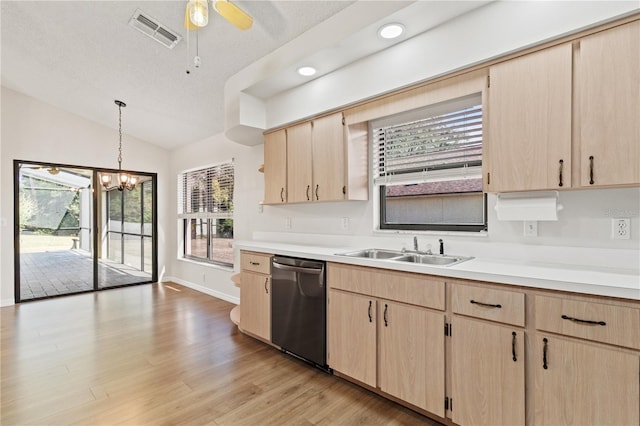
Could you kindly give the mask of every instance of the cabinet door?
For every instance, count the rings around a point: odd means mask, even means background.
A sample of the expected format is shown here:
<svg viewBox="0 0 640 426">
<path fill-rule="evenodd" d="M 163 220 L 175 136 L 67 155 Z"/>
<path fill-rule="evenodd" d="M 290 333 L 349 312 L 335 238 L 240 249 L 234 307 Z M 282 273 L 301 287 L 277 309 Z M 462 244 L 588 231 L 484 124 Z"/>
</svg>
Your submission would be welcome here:
<svg viewBox="0 0 640 426">
<path fill-rule="evenodd" d="M 288 198 L 288 202 L 291 203 L 311 201 L 312 189 L 312 171 L 311 122 L 304 122 L 287 129 L 287 166 L 288 174 L 287 178 Z"/>
<path fill-rule="evenodd" d="M 640 107 L 640 22 L 637 21 L 599 33 L 581 40 L 576 60 L 576 70 L 579 110 L 580 173 L 582 186 L 590 186 L 640 183 Z"/>
<path fill-rule="evenodd" d="M 286 202 L 287 168 L 287 139 L 285 130 L 281 130 L 265 135 L 264 152 L 264 175 L 265 185 L 264 204 L 280 204 Z"/>
<path fill-rule="evenodd" d="M 572 71 L 572 47 L 568 43 L 491 66 L 490 71 L 489 108 L 488 112 L 491 174 L 488 188 L 492 192 L 567 188 L 571 186 Z"/>
<path fill-rule="evenodd" d="M 344 200 L 346 191 L 345 174 L 345 139 L 341 113 L 336 113 L 331 115 L 319 118 L 313 121 L 313 180 L 314 184 L 313 201 L 327 201 Z"/>
<path fill-rule="evenodd" d="M 452 420 L 459 425 L 525 425 L 524 332 L 518 328 L 501 326 L 476 320 L 454 317 L 452 321 L 451 345 L 452 355 L 452 379 L 451 396 L 453 401 Z"/>
<path fill-rule="evenodd" d="M 241 301 L 242 311 L 240 321 L 240 328 L 245 331 L 269 341 L 271 337 L 270 332 L 271 328 L 270 297 L 271 286 L 270 277 L 266 275 L 243 271 L 241 285 Z"/>
<path fill-rule="evenodd" d="M 640 399 L 639 381 L 640 363 L 639 356 L 593 345 L 559 338 L 543 334 L 537 334 L 534 341 L 535 353 L 532 361 L 535 378 L 534 389 L 534 424 L 542 425 L 640 425 L 639 403 Z"/>
<path fill-rule="evenodd" d="M 378 321 L 380 346 L 379 375 L 380 390 L 444 418 L 444 399 L 445 395 L 444 380 L 444 314 L 432 312 L 421 308 L 385 301 L 378 301 L 379 317 Z"/>
<path fill-rule="evenodd" d="M 329 318 L 328 361 L 329 366 L 335 370 L 370 386 L 376 387 L 376 301 L 369 297 L 359 295 L 330 291 L 329 300 Z"/>
</svg>

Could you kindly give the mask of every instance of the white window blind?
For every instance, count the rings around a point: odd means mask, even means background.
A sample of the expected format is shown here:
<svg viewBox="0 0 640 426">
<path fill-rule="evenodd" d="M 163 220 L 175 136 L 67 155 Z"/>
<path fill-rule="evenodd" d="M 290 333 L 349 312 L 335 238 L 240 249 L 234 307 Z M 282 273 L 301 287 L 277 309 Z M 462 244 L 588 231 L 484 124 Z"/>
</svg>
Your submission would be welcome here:
<svg viewBox="0 0 640 426">
<path fill-rule="evenodd" d="M 410 183 L 447 180 L 465 178 L 476 178 L 481 176 L 482 152 L 482 110 L 481 93 L 449 101 L 372 122 L 374 171 L 374 183 L 381 185 L 392 183 Z"/>
<path fill-rule="evenodd" d="M 178 174 L 178 217 L 183 218 L 233 218 L 234 173 L 233 160 L 210 167 Z"/>
</svg>

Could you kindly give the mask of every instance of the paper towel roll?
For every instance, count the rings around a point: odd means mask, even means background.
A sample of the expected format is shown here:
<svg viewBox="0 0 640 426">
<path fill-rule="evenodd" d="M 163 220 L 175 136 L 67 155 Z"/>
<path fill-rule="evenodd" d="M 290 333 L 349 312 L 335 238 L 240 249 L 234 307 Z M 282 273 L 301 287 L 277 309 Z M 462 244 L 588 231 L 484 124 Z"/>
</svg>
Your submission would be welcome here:
<svg viewBox="0 0 640 426">
<path fill-rule="evenodd" d="M 558 221 L 558 211 L 562 209 L 562 206 L 558 204 L 558 196 L 555 194 L 535 194 L 531 195 L 519 194 L 499 194 L 497 200 L 495 207 L 497 214 L 498 220 L 505 221 Z"/>
</svg>

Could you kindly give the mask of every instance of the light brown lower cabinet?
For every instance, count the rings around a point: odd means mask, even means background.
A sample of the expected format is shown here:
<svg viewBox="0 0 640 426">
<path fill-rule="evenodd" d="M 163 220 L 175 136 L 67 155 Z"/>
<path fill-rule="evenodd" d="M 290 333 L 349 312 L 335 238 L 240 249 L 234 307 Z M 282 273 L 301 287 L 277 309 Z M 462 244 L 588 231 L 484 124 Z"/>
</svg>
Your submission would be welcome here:
<svg viewBox="0 0 640 426">
<path fill-rule="evenodd" d="M 336 371 L 425 410 L 444 418 L 444 314 L 413 306 L 374 298 L 369 296 L 329 290 L 329 365 Z"/>
<path fill-rule="evenodd" d="M 328 312 L 329 323 L 328 336 L 328 363 L 333 369 L 372 387 L 376 386 L 377 381 L 376 372 L 377 367 L 376 342 L 376 327 L 377 323 L 376 302 L 373 297 L 330 290 Z"/>
<path fill-rule="evenodd" d="M 534 398 L 534 425 L 640 425 L 640 355 L 592 344 L 588 342 L 574 341 L 544 333 L 536 333 L 534 340 L 534 353 L 530 360 L 534 371 L 535 382 L 533 386 Z"/>
<path fill-rule="evenodd" d="M 382 391 L 418 407 L 422 408 L 444 418 L 444 406 L 445 372 L 444 329 L 445 321 L 444 314 L 431 311 L 421 308 L 383 300 L 378 300 L 378 307 L 380 314 L 378 318 L 379 340 L 379 387 Z"/>
<path fill-rule="evenodd" d="M 271 287 L 271 277 L 267 275 L 246 271 L 242 271 L 241 295 L 242 311 L 240 322 L 241 329 L 265 340 L 270 341 L 271 323 L 270 291 Z"/>
<path fill-rule="evenodd" d="M 525 425 L 525 373 L 524 332 L 522 328 L 494 324 L 483 321 L 454 316 L 452 320 L 451 347 L 452 381 L 451 386 L 450 403 L 452 421 L 460 425 Z"/>
</svg>

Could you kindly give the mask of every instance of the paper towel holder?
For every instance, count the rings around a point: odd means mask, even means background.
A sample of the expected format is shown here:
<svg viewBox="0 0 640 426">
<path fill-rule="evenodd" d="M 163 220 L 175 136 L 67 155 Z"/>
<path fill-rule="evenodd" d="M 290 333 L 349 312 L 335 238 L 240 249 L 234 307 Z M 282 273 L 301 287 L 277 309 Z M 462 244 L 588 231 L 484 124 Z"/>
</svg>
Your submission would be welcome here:
<svg viewBox="0 0 640 426">
<path fill-rule="evenodd" d="M 545 192 L 531 192 L 501 193 L 497 195 L 497 200 L 495 205 L 495 209 L 497 213 L 498 220 L 503 221 L 558 221 L 558 212 L 564 208 L 559 202 L 559 191 L 547 191 Z"/>
</svg>

